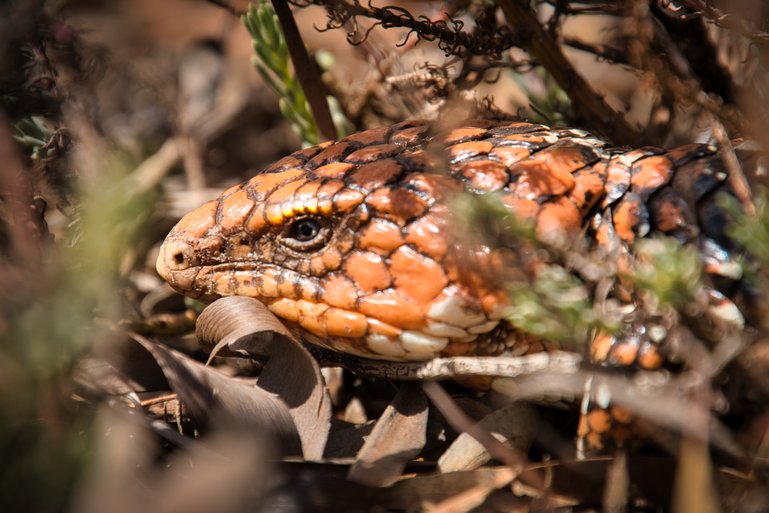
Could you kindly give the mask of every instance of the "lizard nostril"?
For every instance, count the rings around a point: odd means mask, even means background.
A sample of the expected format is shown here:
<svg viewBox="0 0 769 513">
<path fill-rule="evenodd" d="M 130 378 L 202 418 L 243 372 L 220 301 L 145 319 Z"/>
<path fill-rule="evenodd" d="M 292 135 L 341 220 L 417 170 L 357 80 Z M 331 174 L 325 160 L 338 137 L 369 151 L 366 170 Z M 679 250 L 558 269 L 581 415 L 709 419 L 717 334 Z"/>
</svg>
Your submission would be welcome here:
<svg viewBox="0 0 769 513">
<path fill-rule="evenodd" d="M 156 267 L 158 272 L 164 279 L 168 280 L 172 273 L 176 273 L 184 271 L 197 264 L 194 249 L 187 243 L 176 241 L 166 241 L 161 247 L 159 256 Z"/>
</svg>

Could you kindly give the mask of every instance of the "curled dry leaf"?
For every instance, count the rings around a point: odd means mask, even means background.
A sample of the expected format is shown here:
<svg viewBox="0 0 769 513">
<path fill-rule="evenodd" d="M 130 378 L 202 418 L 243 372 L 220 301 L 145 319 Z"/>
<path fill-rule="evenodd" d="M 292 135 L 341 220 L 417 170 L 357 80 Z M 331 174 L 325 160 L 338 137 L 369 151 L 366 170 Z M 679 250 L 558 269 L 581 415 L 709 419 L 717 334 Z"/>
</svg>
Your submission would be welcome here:
<svg viewBox="0 0 769 513">
<path fill-rule="evenodd" d="M 212 354 L 246 356 L 267 360 L 257 382 L 258 387 L 279 396 L 288 407 L 301 439 L 304 458 L 308 460 L 321 460 L 329 433 L 332 410 L 330 398 L 325 388 L 319 365 L 306 349 L 294 339 L 282 323 L 260 302 L 253 298 L 233 296 L 217 300 L 205 309 L 198 320 L 196 332 L 201 343 L 212 350 Z"/>
<path fill-rule="evenodd" d="M 391 404 L 387 407 L 359 452 L 356 460 L 348 474 L 348 479 L 371 486 L 387 486 L 393 484 L 400 476 L 407 462 L 419 454 L 426 442 L 425 434 L 428 417 L 428 403 L 417 383 L 407 383 L 401 386 Z"/>
<path fill-rule="evenodd" d="M 134 334 L 133 338 L 152 355 L 163 372 L 171 387 L 177 394 L 188 410 L 191 417 L 204 426 L 212 422 L 229 423 L 250 428 L 256 433 L 263 433 L 276 436 L 284 453 L 296 455 L 301 453 L 301 445 L 297 431 L 287 407 L 274 395 L 226 376 L 215 370 L 200 363 L 181 353 L 152 342 L 143 337 Z"/>
<path fill-rule="evenodd" d="M 537 428 L 538 420 L 536 409 L 529 403 L 516 402 L 493 412 L 482 419 L 476 426 L 489 432 L 501 442 L 518 450 L 523 454 L 527 453 Z M 443 454 L 438 461 L 439 470 L 443 473 L 475 469 L 488 462 L 492 457 L 481 443 L 466 432 L 460 435 Z"/>
</svg>

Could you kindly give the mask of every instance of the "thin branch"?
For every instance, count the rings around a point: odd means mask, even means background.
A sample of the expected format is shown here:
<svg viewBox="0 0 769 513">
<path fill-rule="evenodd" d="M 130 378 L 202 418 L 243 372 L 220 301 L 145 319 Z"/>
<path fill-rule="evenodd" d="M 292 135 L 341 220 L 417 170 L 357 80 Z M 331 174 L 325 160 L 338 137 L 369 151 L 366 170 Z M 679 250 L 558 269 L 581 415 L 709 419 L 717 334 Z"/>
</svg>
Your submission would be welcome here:
<svg viewBox="0 0 769 513">
<path fill-rule="evenodd" d="M 313 115 L 314 119 L 323 138 L 332 140 L 337 138 L 336 128 L 334 124 L 326 98 L 325 89 L 315 64 L 310 57 L 303 42 L 292 13 L 286 0 L 271 0 L 279 20 L 294 67 L 294 71 L 304 93 Z"/>
<path fill-rule="evenodd" d="M 440 380 L 455 379 L 461 376 L 489 376 L 511 378 L 543 372 L 562 374 L 570 374 L 578 371 L 582 358 L 579 354 L 566 352 L 539 353 L 523 356 L 459 357 L 436 358 L 426 362 L 397 362 L 373 360 L 310 346 L 311 353 L 324 365 L 341 366 L 359 375 L 395 380 Z"/>
<path fill-rule="evenodd" d="M 737 157 L 731 142 L 722 123 L 721 123 L 716 115 L 711 122 L 711 128 L 713 136 L 718 146 L 720 155 L 728 172 L 728 182 L 737 197 L 749 215 L 756 216 L 756 208 L 752 198 L 750 186 Z"/>
<path fill-rule="evenodd" d="M 769 44 L 769 33 L 750 27 L 746 21 L 739 19 L 735 16 L 730 14 L 726 14 L 706 1 L 702 0 L 682 0 L 682 4 L 690 9 L 701 12 L 709 20 L 719 27 L 734 31 L 756 44 L 763 45 Z"/>
<path fill-rule="evenodd" d="M 498 3 L 502 9 L 509 26 L 521 38 L 520 45 L 550 73 L 559 85 L 572 100 L 573 108 L 582 121 L 591 125 L 603 135 L 620 144 L 630 144 L 637 143 L 641 135 L 627 123 L 621 114 L 614 111 L 574 68 L 565 56 L 557 42 L 549 36 L 537 18 L 536 14 L 529 6 L 529 2 L 520 0 L 500 0 Z"/>
<path fill-rule="evenodd" d="M 396 28 L 408 28 L 419 40 L 430 41 L 437 41 L 439 48 L 447 55 L 462 57 L 469 55 L 486 55 L 496 58 L 505 50 L 518 45 L 518 36 L 507 27 L 501 27 L 493 31 L 482 31 L 476 35 L 463 31 L 464 23 L 449 16 L 445 19 L 432 20 L 424 16 L 415 17 L 407 9 L 395 6 L 375 7 L 370 4 L 366 7 L 357 1 L 350 3 L 340 0 L 288 0 L 294 5 L 301 7 L 312 5 L 319 5 L 326 8 L 329 20 L 326 26 L 326 30 L 342 28 L 359 17 L 376 20 L 383 29 Z M 360 44 L 364 41 L 351 39 L 358 34 L 350 32 L 347 40 L 354 44 Z"/>
<path fill-rule="evenodd" d="M 572 48 L 590 53 L 603 60 L 613 63 L 625 65 L 630 65 L 628 60 L 626 51 L 615 48 L 602 44 L 595 44 L 587 43 L 572 37 L 564 37 L 562 42 L 563 44 Z"/>
</svg>

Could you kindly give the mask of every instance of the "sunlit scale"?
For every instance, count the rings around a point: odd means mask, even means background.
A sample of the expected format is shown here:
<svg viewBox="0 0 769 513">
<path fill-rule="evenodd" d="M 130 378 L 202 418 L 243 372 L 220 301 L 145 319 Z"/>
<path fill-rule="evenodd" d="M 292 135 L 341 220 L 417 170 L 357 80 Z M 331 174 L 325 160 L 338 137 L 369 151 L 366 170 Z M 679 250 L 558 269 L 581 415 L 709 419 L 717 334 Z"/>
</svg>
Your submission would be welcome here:
<svg viewBox="0 0 769 513">
<path fill-rule="evenodd" d="M 420 361 L 443 355 L 525 354 L 555 346 L 518 331 L 506 321 L 512 309 L 503 276 L 508 254 L 482 246 L 465 247 L 452 224 L 454 198 L 463 191 L 478 195 L 495 193 L 512 213 L 534 224 L 540 239 L 560 244 L 584 236 L 589 247 L 601 249 L 618 274 L 614 299 L 633 304 L 632 285 L 624 275 L 632 265 L 634 241 L 655 232 L 700 245 L 706 272 L 737 279 L 742 275 L 740 265 L 715 241 L 700 235 L 713 211 L 708 201 L 727 178 L 712 147 L 691 144 L 668 152 L 652 148 L 618 152 L 580 129 L 555 129 L 523 122 L 482 122 L 441 132 L 425 123 L 408 122 L 354 134 L 344 140 L 298 151 L 184 217 L 169 235 L 160 252 L 157 271 L 178 291 L 208 301 L 227 295 L 251 296 L 260 300 L 307 341 L 353 354 L 382 359 Z M 599 332 L 589 350 L 596 362 L 653 369 L 664 364 L 665 327 L 609 335 Z M 744 322 L 738 308 L 728 299 L 712 290 L 708 310 L 718 321 L 735 327 Z M 605 428 L 604 413 L 590 412 L 594 432 Z"/>
</svg>

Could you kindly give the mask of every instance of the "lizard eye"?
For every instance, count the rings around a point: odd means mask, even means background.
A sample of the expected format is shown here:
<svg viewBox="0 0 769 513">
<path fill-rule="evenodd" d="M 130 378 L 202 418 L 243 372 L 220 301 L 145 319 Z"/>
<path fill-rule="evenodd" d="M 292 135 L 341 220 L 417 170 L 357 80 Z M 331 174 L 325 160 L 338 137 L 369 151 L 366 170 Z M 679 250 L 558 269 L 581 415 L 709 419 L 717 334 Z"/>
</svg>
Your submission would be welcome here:
<svg viewBox="0 0 769 513">
<path fill-rule="evenodd" d="M 292 249 L 299 251 L 310 251 L 318 249 L 324 245 L 329 239 L 331 235 L 331 230 L 322 218 L 309 216 L 299 218 L 295 220 L 287 226 L 280 238 L 280 242 Z"/>
</svg>

